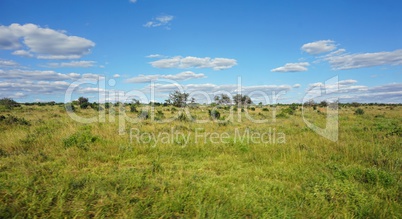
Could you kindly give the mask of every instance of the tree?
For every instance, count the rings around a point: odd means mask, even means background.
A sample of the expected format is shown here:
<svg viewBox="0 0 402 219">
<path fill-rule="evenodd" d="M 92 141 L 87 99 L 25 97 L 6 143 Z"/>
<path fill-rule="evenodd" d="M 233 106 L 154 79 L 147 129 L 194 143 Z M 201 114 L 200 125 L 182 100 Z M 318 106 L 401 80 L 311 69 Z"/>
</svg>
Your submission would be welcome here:
<svg viewBox="0 0 402 219">
<path fill-rule="evenodd" d="M 216 103 L 216 104 L 221 105 L 226 105 L 231 103 L 231 100 L 229 96 L 225 94 L 221 94 L 216 96 L 215 95 L 214 99 Z"/>
<path fill-rule="evenodd" d="M 316 104 L 314 100 L 312 99 L 311 99 L 303 104 L 306 106 L 315 106 Z"/>
<path fill-rule="evenodd" d="M 132 98 L 132 105 L 140 106 L 138 105 L 140 105 L 140 101 L 134 98 L 133 100 Z"/>
<path fill-rule="evenodd" d="M 85 109 L 90 105 L 88 99 L 89 98 L 79 97 L 78 100 L 78 104 L 79 104 L 81 109 Z"/>
<path fill-rule="evenodd" d="M 327 107 L 328 105 L 329 104 L 325 101 L 321 101 L 320 104 L 321 107 Z"/>
<path fill-rule="evenodd" d="M 1 99 L 0 100 L 0 105 L 2 105 L 6 108 L 8 109 L 12 109 L 14 107 L 20 107 L 20 104 L 13 100 L 14 99 L 8 98 L 3 98 Z"/>
<path fill-rule="evenodd" d="M 177 107 L 184 107 L 186 104 L 187 100 L 189 96 L 189 94 L 187 93 L 181 93 L 180 91 L 176 91 L 169 94 L 169 99 L 172 104 Z"/>
<path fill-rule="evenodd" d="M 234 101 L 236 105 L 247 105 L 252 103 L 251 99 L 250 97 L 246 95 L 237 94 L 233 97 L 233 101 Z"/>
</svg>

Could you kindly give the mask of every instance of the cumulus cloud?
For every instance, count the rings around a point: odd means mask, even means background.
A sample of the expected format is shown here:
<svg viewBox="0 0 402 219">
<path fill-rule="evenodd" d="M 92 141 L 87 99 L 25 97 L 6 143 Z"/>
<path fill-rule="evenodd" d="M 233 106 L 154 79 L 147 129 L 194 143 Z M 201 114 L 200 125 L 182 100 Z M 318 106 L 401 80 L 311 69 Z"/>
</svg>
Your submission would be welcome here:
<svg viewBox="0 0 402 219">
<path fill-rule="evenodd" d="M 328 95 L 339 98 L 340 102 L 359 102 L 368 103 L 372 102 L 389 103 L 399 103 L 402 98 L 402 83 L 396 83 L 380 85 L 371 87 L 364 85 L 358 85 L 356 80 L 349 79 L 347 80 L 342 80 L 336 83 L 332 84 L 324 84 L 320 82 L 314 83 L 309 85 L 308 91 L 308 95 L 311 95 L 311 97 L 324 98 L 323 100 L 329 96 L 321 93 L 321 90 L 322 89 L 335 91 Z M 319 89 L 312 89 L 315 87 L 322 87 Z"/>
<path fill-rule="evenodd" d="M 302 86 L 299 84 L 295 84 L 291 87 L 296 88 L 300 88 Z"/>
<path fill-rule="evenodd" d="M 348 54 L 342 53 L 346 50 L 343 50 L 342 52 L 325 56 L 322 59 L 329 62 L 329 63 L 334 70 L 343 70 L 369 67 L 385 65 L 402 65 L 402 50 L 398 50 L 387 52 L 363 53 L 352 54 Z"/>
<path fill-rule="evenodd" d="M 100 75 L 91 73 L 80 74 L 76 73 L 66 73 L 66 74 L 53 71 L 29 70 L 13 69 L 9 69 L 11 70 L 0 70 L 0 79 L 7 80 L 16 80 L 39 81 L 61 81 L 76 80 L 82 78 L 90 80 L 97 80 L 101 77 L 105 77 Z"/>
<path fill-rule="evenodd" d="M 204 92 L 210 95 L 216 92 L 223 92 L 230 93 L 234 95 L 238 93 L 239 88 L 237 84 L 231 84 L 219 85 L 208 83 L 203 84 L 195 84 L 179 85 L 187 92 Z M 252 86 L 241 86 L 241 92 L 246 95 L 255 92 L 260 92 L 268 94 L 266 95 L 271 95 L 273 91 L 277 92 L 284 91 L 289 91 L 292 87 L 289 85 L 256 85 Z M 178 89 L 178 86 L 175 84 L 154 84 L 154 87 L 157 92 L 163 92 L 167 93 L 172 92 Z M 145 91 L 149 91 L 150 85 L 143 89 Z"/>
<path fill-rule="evenodd" d="M 178 56 L 159 60 L 151 62 L 150 63 L 153 67 L 160 68 L 182 68 L 180 69 L 189 68 L 211 68 L 214 70 L 222 70 L 231 68 L 236 65 L 237 65 L 237 61 L 235 59 L 221 58 L 214 58 L 206 57 L 202 58 L 189 56 L 185 57 Z"/>
<path fill-rule="evenodd" d="M 64 74 L 53 71 L 28 70 L 12 69 L 13 70 L 1 71 L 0 72 L 0 79 L 14 79 L 35 80 L 46 80 L 50 81 L 67 80 L 78 79 L 80 76 L 80 74 L 74 73 Z"/>
<path fill-rule="evenodd" d="M 18 66 L 18 63 L 14 61 L 10 60 L 1 60 L 0 58 L 0 67 L 14 67 Z"/>
<path fill-rule="evenodd" d="M 18 56 L 30 58 L 34 56 L 35 55 L 32 55 L 29 51 L 23 50 L 17 50 L 11 53 L 14 55 L 17 55 Z"/>
<path fill-rule="evenodd" d="M 197 74 L 191 71 L 186 71 L 174 75 L 168 74 L 170 75 L 140 75 L 136 77 L 131 78 L 126 80 L 126 82 L 133 83 L 144 83 L 149 82 L 153 80 L 164 79 L 168 79 L 177 81 L 181 81 L 186 80 L 200 78 L 205 78 L 205 75 L 201 73 L 199 74 Z"/>
<path fill-rule="evenodd" d="M 167 26 L 171 25 L 170 24 L 170 23 L 174 18 L 174 16 L 170 15 L 163 15 L 155 18 L 151 21 L 149 21 L 142 26 L 150 28 L 152 27 Z"/>
<path fill-rule="evenodd" d="M 307 62 L 301 62 L 297 63 L 288 63 L 281 67 L 276 68 L 271 70 L 271 72 L 303 72 L 308 70 L 307 67 L 307 66 L 311 65 Z"/>
<path fill-rule="evenodd" d="M 67 36 L 64 31 L 58 31 L 48 28 L 43 28 L 33 24 L 26 24 L 22 25 L 14 23 L 9 26 L 0 26 L 0 49 L 11 50 L 16 50 L 12 54 L 26 57 L 35 56 L 39 59 L 76 59 L 88 54 L 95 45 L 95 43 L 87 39 L 76 36 Z M 20 49 L 27 46 L 28 50 Z"/>
<path fill-rule="evenodd" d="M 17 80 L 19 81 L 9 82 L 0 82 L 0 93 L 6 97 L 15 95 L 19 93 L 23 95 L 20 96 L 24 96 L 27 94 L 31 95 L 38 94 L 50 94 L 61 93 L 65 91 L 69 87 L 70 83 L 63 81 L 41 81 L 37 82 L 24 80 Z"/>
<path fill-rule="evenodd" d="M 83 79 L 87 82 L 95 82 L 100 79 L 104 79 L 105 77 L 97 74 L 89 73 L 82 74 L 74 73 L 61 73 L 53 71 L 30 70 L 20 69 L 0 69 L 0 97 L 19 98 L 37 95 L 58 94 L 63 94 L 74 80 Z M 90 91 L 88 90 L 82 90 L 80 85 L 80 91 Z M 85 83 L 84 87 L 88 85 Z"/>
<path fill-rule="evenodd" d="M 344 102 L 363 102 L 368 103 L 373 102 L 388 103 L 400 103 L 402 98 L 402 83 L 394 83 L 392 84 L 388 84 L 371 87 L 369 87 L 365 90 L 360 92 L 350 93 L 348 93 L 340 97 Z"/>
<path fill-rule="evenodd" d="M 346 80 L 342 80 L 335 83 L 328 84 L 324 84 L 320 82 L 310 84 L 308 90 L 310 90 L 315 87 L 321 87 L 326 90 L 330 90 L 333 93 L 350 93 L 362 91 L 367 91 L 368 87 L 363 85 L 354 85 L 358 82 L 357 81 L 352 79 L 348 79 Z"/>
<path fill-rule="evenodd" d="M 56 68 L 69 67 L 78 67 L 85 68 L 92 67 L 97 63 L 94 61 L 73 61 L 69 62 L 55 63 L 50 63 L 46 64 L 46 67 Z"/>
<path fill-rule="evenodd" d="M 305 44 L 301 47 L 301 50 L 313 55 L 329 52 L 337 48 L 334 41 L 330 40 L 319 40 L 321 41 L 317 41 Z"/>
</svg>

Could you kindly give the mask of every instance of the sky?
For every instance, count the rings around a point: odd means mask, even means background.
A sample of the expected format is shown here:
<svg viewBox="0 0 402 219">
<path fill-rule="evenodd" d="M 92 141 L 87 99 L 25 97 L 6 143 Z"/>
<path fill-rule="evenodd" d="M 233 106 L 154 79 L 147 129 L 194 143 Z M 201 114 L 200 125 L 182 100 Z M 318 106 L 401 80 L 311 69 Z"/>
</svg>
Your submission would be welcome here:
<svg viewBox="0 0 402 219">
<path fill-rule="evenodd" d="M 250 96 L 254 102 L 262 104 L 304 102 L 310 99 L 321 100 L 338 98 L 340 102 L 355 102 L 402 103 L 402 12 L 402 1 L 394 0 L 375 1 L 371 0 L 310 0 L 306 1 L 274 0 L 218 0 L 86 0 L 78 1 L 56 0 L 0 0 L 0 98 L 12 98 L 19 102 L 30 102 L 45 101 L 68 102 L 82 96 L 87 97 L 92 102 L 114 101 L 128 102 L 134 98 L 146 103 L 150 101 L 164 102 L 172 91 L 188 92 L 199 103 L 211 103 L 215 95 L 224 94 L 231 96 L 239 93 Z"/>
</svg>

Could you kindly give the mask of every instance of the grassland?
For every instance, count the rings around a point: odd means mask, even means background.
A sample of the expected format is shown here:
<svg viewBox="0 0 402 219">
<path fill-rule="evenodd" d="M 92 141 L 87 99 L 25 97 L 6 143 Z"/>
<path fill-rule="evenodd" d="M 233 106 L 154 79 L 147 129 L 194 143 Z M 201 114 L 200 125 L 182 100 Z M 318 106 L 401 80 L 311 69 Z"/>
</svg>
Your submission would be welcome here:
<svg viewBox="0 0 402 219">
<path fill-rule="evenodd" d="M 355 107 L 343 107 L 339 109 L 339 141 L 333 142 L 320 136 L 304 124 L 299 107 L 292 113 L 278 113 L 286 110 L 287 106 L 277 106 L 276 111 L 279 115 L 274 121 L 271 107 L 256 107 L 245 112 L 234 111 L 231 121 L 221 122 L 230 117 L 230 109 L 220 108 L 220 121 L 213 121 L 208 114 L 208 105 L 189 109 L 192 116 L 198 120 L 204 119 L 206 123 L 197 123 L 184 116 L 167 123 L 162 121 L 180 114 L 171 107 L 157 106 L 154 120 L 144 118 L 135 123 L 125 120 L 123 131 L 120 119 L 123 113 L 117 106 L 101 111 L 90 109 L 77 109 L 76 115 L 88 118 L 101 115 L 102 122 L 84 124 L 71 119 L 62 105 L 46 106 L 23 106 L 8 110 L 2 108 L 0 126 L 0 218 L 75 218 L 108 218 L 112 217 L 125 218 L 326 218 L 402 218 L 402 106 L 360 106 L 364 111 L 364 115 L 355 115 Z M 325 126 L 325 108 L 314 110 L 308 107 L 305 118 L 321 127 Z M 127 105 L 124 113 L 135 121 L 139 114 L 131 111 Z M 256 123 L 247 118 L 246 114 L 255 119 L 267 119 L 266 123 Z M 157 141 L 151 134 L 166 133 Z"/>
</svg>

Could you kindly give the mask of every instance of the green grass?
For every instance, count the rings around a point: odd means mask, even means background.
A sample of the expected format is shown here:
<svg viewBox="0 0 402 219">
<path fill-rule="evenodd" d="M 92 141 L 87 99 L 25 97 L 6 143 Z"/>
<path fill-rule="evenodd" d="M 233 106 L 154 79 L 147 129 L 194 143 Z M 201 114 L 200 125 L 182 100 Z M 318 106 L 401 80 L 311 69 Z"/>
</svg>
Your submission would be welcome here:
<svg viewBox="0 0 402 219">
<path fill-rule="evenodd" d="M 262 218 L 282 217 L 323 218 L 402 218 L 402 106 L 391 109 L 376 106 L 364 109 L 364 115 L 355 115 L 355 108 L 341 108 L 339 118 L 339 142 L 332 142 L 316 134 L 304 124 L 300 110 L 295 110 L 292 115 L 287 113 L 287 106 L 277 107 L 276 113 L 284 112 L 284 116 L 272 120 L 273 107 L 268 111 L 258 108 L 244 112 L 235 110 L 232 121 L 223 121 L 230 118 L 230 109 L 221 108 L 219 120 L 212 121 L 208 112 L 209 107 L 203 106 L 190 110 L 193 119 L 209 121 L 200 124 L 182 115 L 181 119 L 166 123 L 160 122 L 181 114 L 170 107 L 159 107 L 155 109 L 156 121 L 144 119 L 135 124 L 126 122 L 124 135 L 119 135 L 119 108 L 115 108 L 115 116 L 106 109 L 105 122 L 86 124 L 77 123 L 69 117 L 62 106 L 24 106 L 1 112 L 6 118 L 18 118 L 14 124 L 0 122 L 0 218 L 26 218 L 41 217 L 62 218 L 85 217 L 108 218 Z M 157 143 L 150 138 L 148 143 L 130 141 L 130 128 L 142 133 L 171 133 L 173 127 L 175 132 L 192 136 L 187 143 L 185 138 L 166 139 L 166 143 Z M 236 136 L 236 129 L 242 134 L 247 130 L 250 134 L 271 132 L 271 142 L 254 142 L 246 136 L 242 142 Z M 319 113 L 311 108 L 306 111 L 306 119 L 325 128 L 325 107 Z M 76 108 L 77 114 L 88 118 L 99 115 L 96 110 Z M 254 119 L 267 119 L 266 123 L 256 124 L 245 117 L 246 112 Z M 125 112 L 130 118 L 139 120 L 138 113 L 127 108 Z M 217 143 L 213 133 L 228 135 L 224 142 Z M 285 136 L 285 142 L 278 141 L 282 132 Z"/>
</svg>

